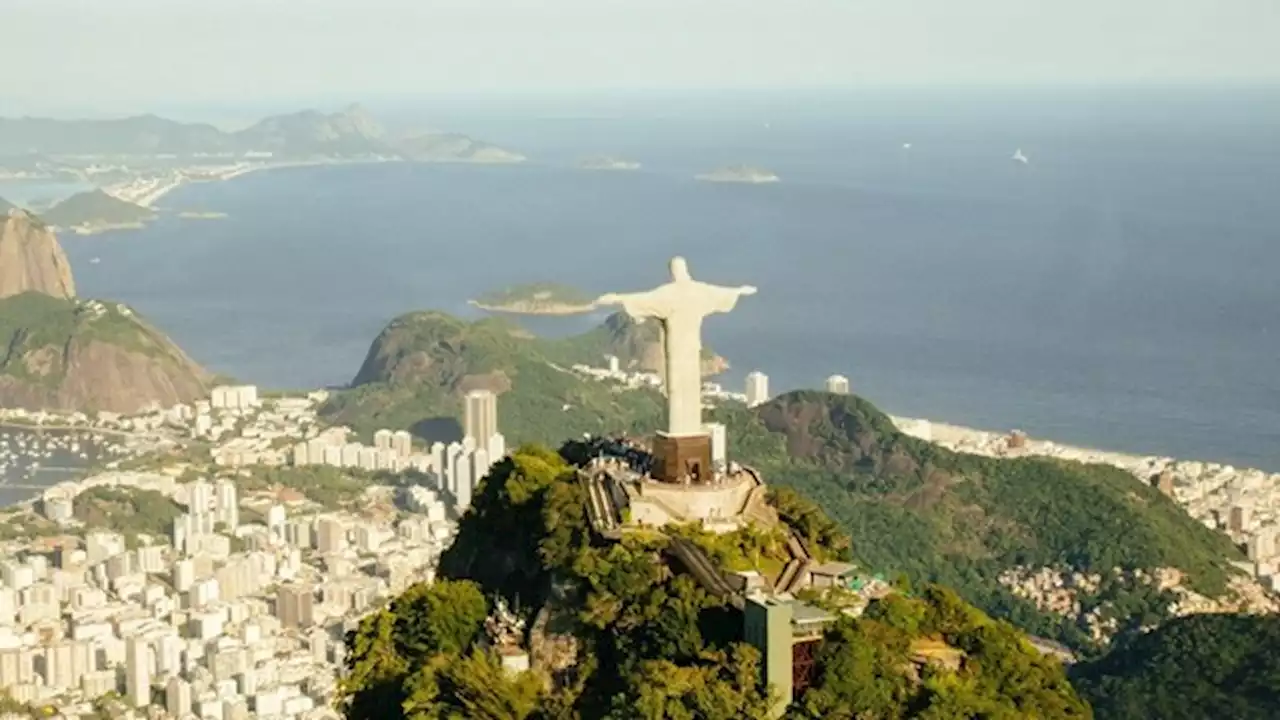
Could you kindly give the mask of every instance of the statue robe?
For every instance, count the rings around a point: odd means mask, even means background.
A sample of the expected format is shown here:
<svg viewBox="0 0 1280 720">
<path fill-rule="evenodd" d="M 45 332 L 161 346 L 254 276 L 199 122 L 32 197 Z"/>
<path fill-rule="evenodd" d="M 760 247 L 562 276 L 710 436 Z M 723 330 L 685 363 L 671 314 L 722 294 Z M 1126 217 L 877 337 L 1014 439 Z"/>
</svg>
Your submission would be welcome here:
<svg viewBox="0 0 1280 720">
<path fill-rule="evenodd" d="M 649 291 L 615 295 L 616 300 L 630 316 L 638 320 L 656 318 L 662 323 L 664 333 L 665 382 L 668 405 L 668 434 L 675 436 L 702 435 L 702 420 L 701 327 L 703 318 L 708 314 L 730 312 L 743 293 L 743 289 L 717 286 L 690 279 L 678 279 Z"/>
</svg>

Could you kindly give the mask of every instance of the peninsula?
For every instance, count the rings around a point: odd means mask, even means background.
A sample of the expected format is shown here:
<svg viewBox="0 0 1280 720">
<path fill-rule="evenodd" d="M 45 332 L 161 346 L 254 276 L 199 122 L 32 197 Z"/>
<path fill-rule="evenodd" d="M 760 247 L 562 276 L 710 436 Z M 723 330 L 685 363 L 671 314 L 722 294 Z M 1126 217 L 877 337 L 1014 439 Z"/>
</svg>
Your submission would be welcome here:
<svg viewBox="0 0 1280 720">
<path fill-rule="evenodd" d="M 595 309 L 595 303 L 588 297 L 571 287 L 554 283 L 532 283 L 514 286 L 500 290 L 486 293 L 467 303 L 485 311 L 532 315 L 566 315 L 586 313 Z"/>
<path fill-rule="evenodd" d="M 641 163 L 612 156 L 597 155 L 582 158 L 577 165 L 578 169 L 591 170 L 632 171 L 641 169 Z"/>
<path fill-rule="evenodd" d="M 737 165 L 717 169 L 709 172 L 696 175 L 696 179 L 709 182 L 738 183 L 744 183 L 755 184 L 780 182 L 780 177 L 771 171 L 759 168 L 742 165 Z"/>
<path fill-rule="evenodd" d="M 42 220 L 55 229 L 63 229 L 81 235 L 121 229 L 138 229 L 156 216 L 149 208 L 113 196 L 101 190 L 93 190 L 74 195 L 56 204 L 41 215 Z"/>
</svg>

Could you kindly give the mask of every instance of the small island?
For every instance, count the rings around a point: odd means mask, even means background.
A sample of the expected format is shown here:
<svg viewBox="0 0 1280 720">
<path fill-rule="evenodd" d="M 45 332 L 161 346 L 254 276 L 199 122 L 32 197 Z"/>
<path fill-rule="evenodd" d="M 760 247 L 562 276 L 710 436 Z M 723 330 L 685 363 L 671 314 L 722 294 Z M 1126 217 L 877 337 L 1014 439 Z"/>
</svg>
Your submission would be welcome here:
<svg viewBox="0 0 1280 720">
<path fill-rule="evenodd" d="M 576 166 L 580 169 L 593 170 L 632 171 L 642 168 L 639 162 L 627 160 L 611 156 L 591 156 L 581 159 Z"/>
<path fill-rule="evenodd" d="M 530 283 L 511 287 L 483 294 L 479 298 L 467 301 L 470 305 L 486 311 L 520 314 L 539 315 L 568 315 L 590 312 L 596 308 L 593 300 L 574 288 L 554 283 Z"/>
<path fill-rule="evenodd" d="M 718 169 L 694 176 L 696 179 L 709 182 L 740 183 L 771 183 L 780 181 L 779 176 L 772 172 L 764 169 L 742 165 L 737 165 Z"/>
<path fill-rule="evenodd" d="M 178 213 L 178 217 L 182 219 L 224 219 L 228 217 L 226 213 L 210 211 L 183 211 Z"/>
<path fill-rule="evenodd" d="M 493 145 L 475 140 L 467 136 L 455 133 L 432 133 L 428 132 L 406 136 L 395 142 L 394 146 L 401 157 L 412 162 L 496 164 L 516 164 L 524 162 L 527 158 L 522 154 Z"/>
</svg>

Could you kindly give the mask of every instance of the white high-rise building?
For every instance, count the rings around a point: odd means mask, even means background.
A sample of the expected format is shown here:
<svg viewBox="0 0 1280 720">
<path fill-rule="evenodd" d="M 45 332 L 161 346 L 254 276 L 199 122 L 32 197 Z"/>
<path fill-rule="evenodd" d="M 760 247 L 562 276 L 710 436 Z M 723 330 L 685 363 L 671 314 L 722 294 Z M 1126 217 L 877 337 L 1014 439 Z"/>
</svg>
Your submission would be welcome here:
<svg viewBox="0 0 1280 720">
<path fill-rule="evenodd" d="M 703 425 L 704 432 L 710 435 L 711 443 L 712 466 L 717 473 L 723 473 L 727 468 L 727 430 L 725 425 L 721 423 L 707 423 Z"/>
<path fill-rule="evenodd" d="M 195 583 L 196 573 L 194 562 L 188 559 L 183 559 L 174 563 L 171 572 L 171 578 L 174 589 L 180 592 L 185 592 Z"/>
<path fill-rule="evenodd" d="M 618 357 L 614 355 L 606 355 L 609 373 L 616 374 L 620 373 L 620 362 Z"/>
<path fill-rule="evenodd" d="M 259 403 L 257 386 L 248 385 L 244 386 L 217 386 L 211 390 L 210 407 L 217 409 L 247 409 L 256 407 Z"/>
<path fill-rule="evenodd" d="M 492 391 L 486 390 L 474 390 L 467 393 L 465 400 L 463 429 L 465 437 L 474 438 L 476 443 L 484 442 L 498 432 L 496 395 Z"/>
<path fill-rule="evenodd" d="M 175 718 L 182 718 L 191 713 L 193 694 L 191 684 L 175 675 L 169 678 L 165 691 L 166 709 L 169 715 Z"/>
<path fill-rule="evenodd" d="M 277 504 L 271 506 L 268 510 L 266 518 L 268 530 L 271 535 L 276 538 L 283 541 L 285 538 L 285 529 L 287 521 L 287 513 L 285 507 Z"/>
<path fill-rule="evenodd" d="M 219 521 L 225 524 L 228 530 L 233 531 L 238 527 L 239 511 L 237 487 L 229 480 L 222 480 L 217 483 L 215 490 L 216 496 L 216 511 Z"/>
<path fill-rule="evenodd" d="M 491 464 L 496 463 L 504 458 L 506 454 L 505 437 L 500 433 L 495 433 L 488 440 L 486 447 Z"/>
<path fill-rule="evenodd" d="M 461 462 L 465 462 L 467 452 L 461 443 L 451 442 L 445 449 L 445 467 L 442 476 L 443 483 L 441 489 L 451 493 L 456 492 L 457 487 L 456 483 L 457 477 L 456 468 Z"/>
<path fill-rule="evenodd" d="M 380 429 L 374 433 L 374 447 L 378 449 L 390 449 L 392 445 L 392 440 L 393 434 L 391 430 L 385 429 Z"/>
<path fill-rule="evenodd" d="M 440 442 L 434 442 L 430 449 L 430 467 L 442 484 L 446 466 L 446 446 Z"/>
<path fill-rule="evenodd" d="M 456 492 L 457 510 L 460 514 L 470 507 L 475 485 L 488 474 L 491 464 L 488 453 L 484 448 L 478 448 L 469 454 L 470 467 L 465 474 L 459 474 L 458 485 Z"/>
<path fill-rule="evenodd" d="M 202 515 L 208 512 L 214 496 L 213 489 L 209 484 L 202 480 L 198 480 L 188 485 L 188 508 L 191 515 Z"/>
<path fill-rule="evenodd" d="M 850 384 L 848 378 L 842 375 L 835 374 L 828 377 L 825 382 L 825 390 L 829 393 L 845 395 L 850 393 Z"/>
<path fill-rule="evenodd" d="M 127 639 L 126 644 L 126 700 L 135 707 L 145 707 L 151 704 L 151 673 L 148 643 L 145 638 L 135 636 Z"/>
<path fill-rule="evenodd" d="M 394 432 L 391 441 L 391 449 L 401 458 L 408 458 L 412 453 L 412 437 L 409 432 L 403 430 Z"/>
<path fill-rule="evenodd" d="M 769 401 L 769 389 L 768 376 L 762 372 L 758 371 L 753 371 L 746 376 L 745 391 L 748 407 L 754 407 Z"/>
</svg>

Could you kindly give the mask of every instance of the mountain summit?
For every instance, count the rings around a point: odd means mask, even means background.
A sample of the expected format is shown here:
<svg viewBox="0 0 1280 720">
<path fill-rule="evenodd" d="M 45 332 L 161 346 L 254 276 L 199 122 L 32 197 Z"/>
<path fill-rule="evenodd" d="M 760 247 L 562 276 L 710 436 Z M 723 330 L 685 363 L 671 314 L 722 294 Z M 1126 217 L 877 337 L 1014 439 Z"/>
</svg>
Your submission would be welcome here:
<svg viewBox="0 0 1280 720">
<path fill-rule="evenodd" d="M 60 298 L 71 298 L 75 296 L 75 289 L 68 260 L 51 230 L 29 213 L 18 209 L 9 209 L 0 219 L 0 299 L 32 291 Z"/>
<path fill-rule="evenodd" d="M 0 231 L 0 407 L 134 413 L 152 405 L 165 407 L 205 396 L 209 376 L 163 334 L 126 306 L 112 302 L 76 300 L 71 268 L 53 232 L 25 211 L 10 210 Z"/>
</svg>

